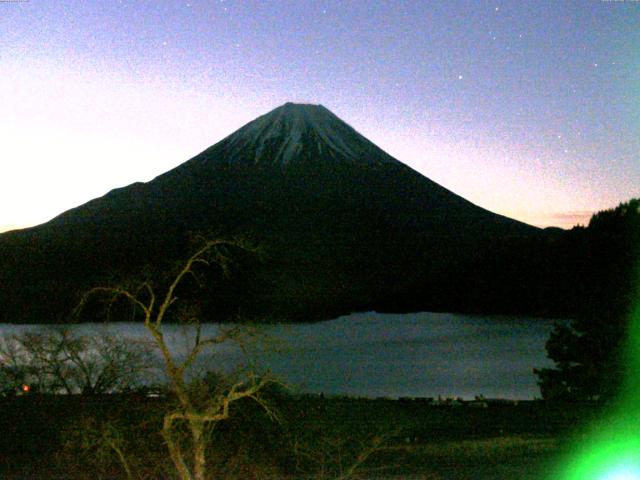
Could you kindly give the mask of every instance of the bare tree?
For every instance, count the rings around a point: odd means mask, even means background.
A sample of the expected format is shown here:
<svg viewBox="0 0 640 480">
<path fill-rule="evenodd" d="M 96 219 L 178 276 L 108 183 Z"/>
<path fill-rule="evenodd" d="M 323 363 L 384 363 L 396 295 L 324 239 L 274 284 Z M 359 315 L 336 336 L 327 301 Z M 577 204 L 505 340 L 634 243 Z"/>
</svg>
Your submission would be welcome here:
<svg viewBox="0 0 640 480">
<path fill-rule="evenodd" d="M 135 387 L 142 377 L 152 370 L 152 353 L 150 348 L 143 343 L 116 337 L 109 334 L 93 336 L 77 336 L 67 327 L 37 332 L 27 332 L 4 337 L 0 343 L 0 359 L 2 378 L 2 383 L 8 386 L 29 385 L 32 389 L 45 393 L 64 393 L 68 394 L 87 393 L 101 394 L 114 392 Z"/>
<path fill-rule="evenodd" d="M 296 470 L 303 472 L 308 471 L 312 472 L 310 477 L 319 480 L 348 480 L 356 477 L 365 471 L 370 474 L 376 471 L 389 470 L 388 466 L 373 468 L 365 466 L 370 458 L 388 449 L 391 438 L 398 435 L 398 430 L 391 433 L 370 434 L 360 435 L 356 432 L 340 431 L 331 432 L 324 430 L 320 432 L 316 431 L 313 426 L 308 426 L 304 432 L 290 436 L 292 452 L 296 461 Z"/>
<path fill-rule="evenodd" d="M 233 328 L 221 331 L 212 337 L 203 338 L 200 320 L 189 308 L 182 310 L 182 318 L 177 319 L 193 324 L 194 330 L 194 339 L 186 354 L 182 357 L 171 351 L 164 335 L 163 324 L 178 298 L 176 294 L 179 286 L 189 278 L 198 278 L 196 269 L 217 266 L 226 271 L 229 260 L 223 249 L 236 247 L 246 250 L 246 246 L 238 242 L 216 240 L 207 242 L 183 264 L 162 293 L 149 281 L 141 283 L 136 289 L 113 287 L 98 287 L 88 291 L 79 307 L 81 309 L 88 299 L 97 294 L 106 294 L 112 302 L 123 296 L 143 314 L 145 326 L 160 351 L 168 380 L 177 400 L 176 406 L 164 415 L 162 431 L 172 462 L 182 480 L 204 480 L 207 472 L 207 447 L 208 433 L 216 424 L 230 417 L 230 405 L 242 399 L 252 399 L 258 402 L 273 416 L 272 411 L 259 395 L 260 391 L 273 380 L 268 376 L 260 376 L 251 371 L 246 371 L 238 378 L 213 392 L 204 389 L 202 383 L 189 381 L 188 372 L 202 353 L 229 341 L 242 342 L 245 333 L 243 328 Z M 186 451 L 180 437 L 185 428 L 191 440 Z"/>
</svg>

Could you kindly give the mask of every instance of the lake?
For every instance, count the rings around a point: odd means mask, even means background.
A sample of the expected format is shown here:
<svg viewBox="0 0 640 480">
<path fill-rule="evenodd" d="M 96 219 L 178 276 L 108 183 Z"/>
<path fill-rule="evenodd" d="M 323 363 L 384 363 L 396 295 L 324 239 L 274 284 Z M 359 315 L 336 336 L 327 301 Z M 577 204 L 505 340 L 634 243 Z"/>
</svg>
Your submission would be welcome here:
<svg viewBox="0 0 640 480">
<path fill-rule="evenodd" d="M 327 321 L 309 324 L 278 324 L 259 328 L 267 339 L 267 347 L 249 347 L 250 357 L 264 368 L 268 368 L 299 391 L 332 395 L 344 394 L 369 397 L 462 397 L 469 400 L 480 393 L 488 398 L 532 399 L 540 395 L 532 369 L 552 365 L 546 357 L 544 346 L 555 321 L 547 319 L 423 312 L 410 314 L 357 313 Z M 73 325 L 73 331 L 83 335 L 109 332 L 114 335 L 134 339 L 147 338 L 143 324 L 115 323 Z M 239 349 L 227 344 L 210 355 L 197 367 L 201 370 L 220 368 L 228 370 L 244 361 Z M 193 330 L 180 325 L 165 325 L 166 338 L 175 352 L 183 352 L 192 337 Z M 0 335 L 52 328 L 47 326 L 0 324 Z M 203 335 L 212 335 L 224 326 L 207 324 L 203 326 Z"/>
</svg>

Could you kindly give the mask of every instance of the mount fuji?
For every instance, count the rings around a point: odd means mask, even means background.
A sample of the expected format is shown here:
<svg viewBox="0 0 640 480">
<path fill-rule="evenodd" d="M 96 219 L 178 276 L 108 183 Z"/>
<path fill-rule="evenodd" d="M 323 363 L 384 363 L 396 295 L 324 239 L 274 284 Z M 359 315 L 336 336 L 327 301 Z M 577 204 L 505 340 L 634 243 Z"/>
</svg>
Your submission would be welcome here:
<svg viewBox="0 0 640 480">
<path fill-rule="evenodd" d="M 135 183 L 65 212 L 43 225 L 0 234 L 0 322 L 64 322 L 82 290 L 112 278 L 135 276 L 147 265 L 168 265 L 189 255 L 192 234 L 246 238 L 258 244 L 264 255 L 262 263 L 250 266 L 246 278 L 216 291 L 209 303 L 211 319 L 224 319 L 236 313 L 299 320 L 323 319 L 358 310 L 439 310 L 507 312 L 535 310 L 538 300 L 523 277 L 525 270 L 510 268 L 514 260 L 522 262 L 517 245 L 544 237 L 544 231 L 480 208 L 432 181 L 384 152 L 323 106 L 287 103 L 251 122 L 188 161 L 146 183 Z"/>
</svg>

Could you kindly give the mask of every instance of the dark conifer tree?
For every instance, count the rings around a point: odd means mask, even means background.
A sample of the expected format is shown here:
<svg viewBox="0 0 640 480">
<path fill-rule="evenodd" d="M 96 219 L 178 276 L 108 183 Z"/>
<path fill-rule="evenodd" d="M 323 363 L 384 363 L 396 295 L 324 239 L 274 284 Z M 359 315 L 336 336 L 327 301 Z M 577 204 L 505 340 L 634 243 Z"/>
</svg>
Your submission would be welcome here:
<svg viewBox="0 0 640 480">
<path fill-rule="evenodd" d="M 581 280 L 584 301 L 575 319 L 569 324 L 557 324 L 546 345 L 548 357 L 555 362 L 555 368 L 535 369 L 543 398 L 552 399 L 587 400 L 605 400 L 614 397 L 622 382 L 625 368 L 624 361 L 624 347 L 633 305 L 640 297 L 640 280 L 639 276 L 640 252 L 640 199 L 634 199 L 613 209 L 598 212 L 592 217 L 588 227 L 574 237 L 574 242 L 586 248 L 586 275 Z"/>
</svg>

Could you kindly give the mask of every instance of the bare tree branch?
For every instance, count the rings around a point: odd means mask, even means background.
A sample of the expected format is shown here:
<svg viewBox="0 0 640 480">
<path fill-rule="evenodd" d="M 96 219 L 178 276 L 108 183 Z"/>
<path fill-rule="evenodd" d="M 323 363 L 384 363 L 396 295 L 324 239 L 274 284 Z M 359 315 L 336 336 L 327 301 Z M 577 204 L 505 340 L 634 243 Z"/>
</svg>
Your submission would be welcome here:
<svg viewBox="0 0 640 480">
<path fill-rule="evenodd" d="M 206 427 L 229 418 L 231 404 L 244 399 L 251 399 L 259 403 L 270 417 L 276 418 L 276 414 L 259 396 L 259 391 L 274 380 L 269 376 L 258 377 L 252 373 L 248 373 L 248 380 L 239 380 L 203 401 L 189 387 L 187 373 L 205 349 L 215 347 L 232 340 L 238 342 L 245 351 L 241 341 L 242 331 L 236 328 L 222 332 L 213 337 L 203 339 L 200 322 L 197 317 L 192 318 L 196 327 L 194 344 L 180 363 L 176 360 L 164 337 L 162 326 L 168 311 L 177 300 L 176 291 L 186 277 L 193 277 L 197 284 L 201 284 L 194 268 L 198 266 L 209 267 L 216 264 L 226 276 L 229 272 L 229 256 L 220 249 L 227 246 L 251 251 L 242 241 L 209 240 L 185 261 L 172 279 L 163 295 L 158 295 L 150 282 L 144 282 L 133 293 L 127 289 L 115 287 L 99 287 L 89 290 L 83 297 L 76 311 L 80 312 L 90 297 L 99 294 L 109 294 L 113 300 L 119 297 L 124 297 L 144 313 L 144 323 L 160 352 L 164 362 L 165 371 L 178 402 L 178 407 L 164 416 L 162 432 L 173 463 L 181 480 L 204 480 L 206 476 Z M 190 466 L 186 459 L 176 435 L 177 429 L 187 426 L 191 439 Z"/>
</svg>

